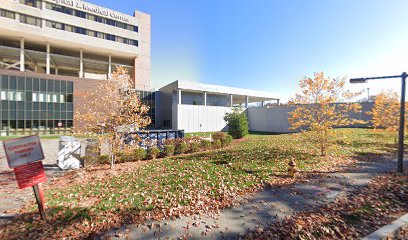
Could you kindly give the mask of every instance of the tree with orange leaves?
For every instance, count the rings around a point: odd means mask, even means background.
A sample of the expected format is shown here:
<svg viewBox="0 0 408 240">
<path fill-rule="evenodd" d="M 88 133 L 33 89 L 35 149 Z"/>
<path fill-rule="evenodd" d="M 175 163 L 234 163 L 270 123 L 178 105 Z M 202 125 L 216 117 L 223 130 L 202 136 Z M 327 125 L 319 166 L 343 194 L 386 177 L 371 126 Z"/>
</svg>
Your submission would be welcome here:
<svg viewBox="0 0 408 240">
<path fill-rule="evenodd" d="M 115 161 L 115 156 L 124 145 L 119 135 L 118 131 L 124 132 L 133 130 L 134 131 L 141 129 L 147 126 L 151 123 L 151 119 L 147 115 L 149 107 L 142 104 L 137 94 L 132 88 L 132 81 L 128 73 L 124 67 L 118 67 L 109 80 L 100 81 L 97 88 L 91 90 L 84 95 L 84 104 L 78 107 L 74 118 L 80 122 L 80 126 L 75 128 L 75 131 L 84 134 L 92 135 L 98 138 L 100 143 L 108 141 L 109 145 L 109 152 L 113 168 Z"/>
<path fill-rule="evenodd" d="M 390 91 L 386 92 L 384 91 L 376 95 L 374 102 L 374 106 L 371 113 L 373 126 L 377 129 L 384 129 L 391 132 L 396 132 L 399 128 L 399 118 L 400 106 L 398 94 L 395 92 Z"/>
<path fill-rule="evenodd" d="M 358 94 L 353 94 L 344 89 L 345 79 L 334 79 L 325 76 L 323 72 L 315 73 L 314 78 L 306 77 L 299 82 L 300 92 L 290 102 L 296 106 L 293 111 L 289 113 L 289 122 L 291 126 L 291 130 L 301 130 L 305 137 L 314 143 L 322 156 L 327 155 L 327 151 L 329 147 L 333 142 L 334 134 L 333 128 L 338 127 L 347 126 L 361 121 L 353 118 L 352 115 L 361 110 L 361 105 L 353 103 L 347 103 Z"/>
</svg>

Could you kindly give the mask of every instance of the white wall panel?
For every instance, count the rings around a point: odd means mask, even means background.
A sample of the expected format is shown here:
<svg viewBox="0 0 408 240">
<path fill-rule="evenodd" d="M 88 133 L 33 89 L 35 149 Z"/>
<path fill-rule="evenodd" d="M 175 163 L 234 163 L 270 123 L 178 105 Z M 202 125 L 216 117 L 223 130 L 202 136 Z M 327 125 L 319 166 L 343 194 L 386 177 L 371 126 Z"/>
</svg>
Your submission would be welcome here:
<svg viewBox="0 0 408 240">
<path fill-rule="evenodd" d="M 192 132 L 209 132 L 220 131 L 226 128 L 227 124 L 224 120 L 225 113 L 233 111 L 228 107 L 207 106 L 197 105 L 178 105 L 177 115 L 178 129 L 183 130 L 187 133 Z M 203 126 L 200 129 L 200 124 Z"/>
<path fill-rule="evenodd" d="M 288 120 L 290 112 L 294 110 L 295 106 L 279 106 L 281 107 L 267 108 L 248 108 L 248 115 L 249 127 L 250 131 L 259 132 L 284 133 L 295 132 L 295 131 L 289 129 L 290 125 Z M 362 120 L 366 122 L 365 124 L 357 124 L 350 126 L 344 126 L 347 127 L 366 127 L 370 126 L 370 122 L 371 118 L 367 113 L 372 110 L 373 104 L 371 103 L 361 103 L 362 107 L 362 112 L 354 114 L 351 114 L 353 118 Z"/>
</svg>

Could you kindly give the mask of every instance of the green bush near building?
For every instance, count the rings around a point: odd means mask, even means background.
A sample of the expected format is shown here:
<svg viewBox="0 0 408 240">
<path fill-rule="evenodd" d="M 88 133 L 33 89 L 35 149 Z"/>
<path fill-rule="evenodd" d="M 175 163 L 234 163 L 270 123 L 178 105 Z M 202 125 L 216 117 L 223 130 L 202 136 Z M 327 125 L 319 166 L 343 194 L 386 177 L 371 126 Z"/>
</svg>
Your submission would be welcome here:
<svg viewBox="0 0 408 240">
<path fill-rule="evenodd" d="M 137 161 L 145 159 L 147 154 L 145 149 L 141 148 L 135 148 L 133 151 L 132 158 L 133 156 L 133 160 L 139 160 Z"/>
<path fill-rule="evenodd" d="M 207 140 L 203 140 L 201 143 L 201 148 L 206 151 L 211 149 L 211 141 Z"/>
<path fill-rule="evenodd" d="M 213 134 L 212 138 L 214 141 L 219 140 L 225 139 L 227 135 L 226 133 L 222 132 L 217 132 Z"/>
<path fill-rule="evenodd" d="M 221 139 L 221 141 L 222 147 L 226 147 L 231 145 L 233 138 L 231 135 L 226 135 L 225 138 Z"/>
<path fill-rule="evenodd" d="M 200 150 L 200 146 L 199 142 L 192 142 L 190 145 L 190 151 L 194 153 L 194 152 L 198 152 Z"/>
<path fill-rule="evenodd" d="M 151 147 L 153 148 L 149 148 L 147 152 L 147 153 L 149 157 L 149 158 L 154 159 L 155 159 L 159 156 L 161 152 L 159 148 L 157 147 Z"/>
<path fill-rule="evenodd" d="M 236 139 L 242 138 L 247 135 L 248 135 L 249 131 L 248 122 L 247 116 L 243 110 L 239 108 L 235 108 L 232 113 L 227 113 L 224 118 L 224 119 L 228 124 L 229 129 L 228 132 L 232 137 Z"/>
<path fill-rule="evenodd" d="M 187 144 L 184 142 L 180 142 L 180 143 L 176 145 L 175 152 L 177 154 L 183 154 L 187 152 L 189 148 Z"/>
<path fill-rule="evenodd" d="M 175 151 L 175 146 L 173 145 L 165 145 L 163 150 L 163 154 L 165 157 L 169 157 L 174 155 Z"/>
<path fill-rule="evenodd" d="M 222 144 L 220 140 L 216 140 L 212 142 L 212 144 L 213 148 L 218 149 L 222 147 Z"/>
</svg>

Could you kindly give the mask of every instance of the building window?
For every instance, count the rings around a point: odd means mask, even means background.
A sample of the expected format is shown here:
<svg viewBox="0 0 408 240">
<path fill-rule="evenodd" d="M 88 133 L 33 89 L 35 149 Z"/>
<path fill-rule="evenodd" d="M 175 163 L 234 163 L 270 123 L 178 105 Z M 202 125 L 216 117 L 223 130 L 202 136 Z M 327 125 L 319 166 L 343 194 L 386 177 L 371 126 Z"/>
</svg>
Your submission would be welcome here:
<svg viewBox="0 0 408 240">
<path fill-rule="evenodd" d="M 116 37 L 115 36 L 110 34 L 106 34 L 106 39 L 112 41 L 116 41 Z"/>
<path fill-rule="evenodd" d="M 76 33 L 86 35 L 87 33 L 86 34 L 86 29 L 79 27 L 75 27 L 75 31 Z"/>
<path fill-rule="evenodd" d="M 111 34 L 107 34 L 87 29 L 79 27 L 75 27 L 70 25 L 65 24 L 52 21 L 46 21 L 46 26 L 52 28 L 69 32 L 72 32 L 99 38 L 111 41 L 115 41 L 121 43 L 138 47 L 138 41 L 116 36 Z"/>
<path fill-rule="evenodd" d="M 8 99 L 7 100 L 11 101 L 15 101 L 15 92 L 13 91 L 9 91 L 8 94 Z"/>
<path fill-rule="evenodd" d="M 18 101 L 23 101 L 23 92 L 16 92 L 15 97 L 17 102 Z"/>
<path fill-rule="evenodd" d="M 15 13 L 13 12 L 1 9 L 0 10 L 0 16 L 3 17 L 13 19 L 15 19 Z"/>
<path fill-rule="evenodd" d="M 20 3 L 25 5 L 37 8 L 40 8 L 41 10 L 42 6 L 42 1 L 38 0 L 20 0 Z"/>
<path fill-rule="evenodd" d="M 38 96 L 38 102 L 45 102 L 45 94 L 43 93 L 39 93 Z"/>
<path fill-rule="evenodd" d="M 95 15 L 85 12 L 77 10 L 72 9 L 68 7 L 63 6 L 51 3 L 46 3 L 46 9 L 47 9 L 63 13 L 70 15 L 73 15 L 82 18 L 101 23 L 131 31 L 138 32 L 138 27 L 111 19 Z M 19 0 L 22 1 L 36 1 L 34 0 Z M 41 7 L 41 3 L 39 6 Z"/>
<path fill-rule="evenodd" d="M 34 17 L 26 15 L 20 15 L 20 22 L 26 24 L 32 25 L 34 26 L 41 27 L 41 19 Z"/>
<path fill-rule="evenodd" d="M 75 10 L 75 16 L 82 18 L 85 18 L 86 20 L 87 17 L 85 12 L 77 10 Z"/>
</svg>

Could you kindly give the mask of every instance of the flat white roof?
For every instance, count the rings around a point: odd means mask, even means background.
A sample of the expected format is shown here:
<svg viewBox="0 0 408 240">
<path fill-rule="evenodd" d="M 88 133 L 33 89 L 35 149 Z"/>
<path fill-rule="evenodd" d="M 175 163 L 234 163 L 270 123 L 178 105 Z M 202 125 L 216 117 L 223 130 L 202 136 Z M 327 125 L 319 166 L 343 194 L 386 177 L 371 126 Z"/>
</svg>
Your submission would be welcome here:
<svg viewBox="0 0 408 240">
<path fill-rule="evenodd" d="M 207 84 L 194 82 L 180 81 L 176 81 L 177 83 L 177 88 L 181 90 L 185 90 L 205 92 L 211 93 L 228 94 L 252 97 L 259 98 L 263 98 L 269 100 L 277 100 L 281 98 L 272 93 L 268 92 L 255 90 L 224 86 L 218 85 Z"/>
<path fill-rule="evenodd" d="M 176 89 L 195 92 L 203 92 L 221 94 L 229 95 L 246 96 L 258 99 L 262 101 L 274 100 L 278 100 L 281 98 L 274 94 L 269 92 L 253 90 L 249 89 L 242 88 L 230 87 L 218 85 L 183 81 L 178 80 L 174 82 L 167 85 L 168 86 L 173 85 Z"/>
</svg>

